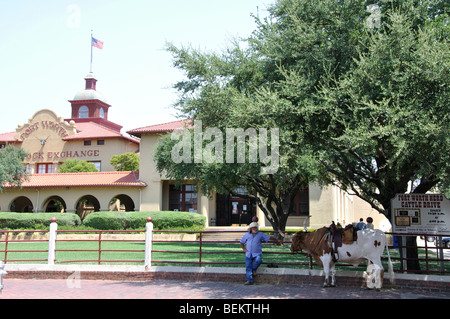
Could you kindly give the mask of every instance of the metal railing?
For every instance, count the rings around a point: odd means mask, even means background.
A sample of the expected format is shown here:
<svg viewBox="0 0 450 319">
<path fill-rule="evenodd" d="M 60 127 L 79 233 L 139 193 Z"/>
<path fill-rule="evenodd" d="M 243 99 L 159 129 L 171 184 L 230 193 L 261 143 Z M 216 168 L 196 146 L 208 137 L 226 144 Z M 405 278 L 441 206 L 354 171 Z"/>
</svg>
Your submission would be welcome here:
<svg viewBox="0 0 450 319">
<path fill-rule="evenodd" d="M 8 258 L 8 254 L 15 253 L 21 253 L 21 255 L 24 253 L 48 253 L 48 249 L 44 250 L 32 249 L 11 249 L 11 244 L 18 243 L 30 243 L 49 242 L 45 239 L 24 239 L 16 238 L 25 233 L 31 233 L 31 231 L 17 230 L 2 230 L 0 233 L 0 245 L 4 245 L 3 249 L 0 250 L 0 253 L 4 253 L 3 258 L 0 258 L 1 261 L 2 259 L 6 265 L 7 262 L 40 262 L 47 261 L 47 258 L 43 259 L 30 258 L 24 259 L 16 259 Z M 48 231 L 42 230 L 34 230 L 33 233 L 48 233 Z"/>
<path fill-rule="evenodd" d="M 61 245 L 57 243 L 78 243 L 76 242 L 92 243 L 96 245 L 97 247 L 89 249 L 83 248 L 56 248 L 54 252 L 69 252 L 73 253 L 90 252 L 94 254 L 89 254 L 96 258 L 86 259 L 55 259 L 55 263 L 95 263 L 100 265 L 102 263 L 143 263 L 145 259 L 110 259 L 102 258 L 103 253 L 109 252 L 126 253 L 144 253 L 146 249 L 111 249 L 105 248 L 105 244 L 112 243 L 145 243 L 145 239 L 110 239 L 107 235 L 127 234 L 136 233 L 136 230 L 132 231 L 122 230 L 76 231 L 68 230 L 66 231 L 58 231 L 58 233 L 62 235 L 67 234 L 73 235 L 80 234 L 88 235 L 92 234 L 99 235 L 92 239 L 87 238 L 63 239 L 56 239 L 57 247 Z M 66 254 L 70 256 L 75 254 Z M 146 230 L 142 230 L 139 232 L 143 232 Z"/>
<path fill-rule="evenodd" d="M 104 263 L 143 264 L 147 267 L 153 264 L 209 266 L 224 266 L 245 265 L 244 260 L 239 258 L 227 258 L 223 256 L 243 255 L 240 247 L 239 240 L 220 240 L 214 239 L 214 234 L 223 234 L 241 236 L 246 231 L 165 231 L 161 230 L 153 231 L 153 224 L 149 221 L 145 230 L 89 230 L 76 231 L 72 230 L 57 230 L 58 235 L 52 247 L 49 239 L 26 238 L 26 233 L 43 234 L 50 232 L 46 230 L 25 231 L 21 230 L 0 230 L 0 259 L 5 263 L 33 263 L 37 262 L 53 264 L 78 263 L 91 263 L 100 264 Z M 282 247 L 271 244 L 263 244 L 263 263 L 270 267 L 319 268 L 311 257 L 304 253 L 292 254 L 289 249 L 290 242 L 286 241 Z M 425 239 L 424 246 L 418 246 L 420 252 L 418 260 L 421 266 L 421 271 L 411 270 L 411 272 L 429 274 L 450 274 L 450 251 L 448 247 L 431 245 Z M 388 246 L 391 258 L 394 263 L 394 272 L 410 272 L 405 266 L 408 259 L 403 251 L 409 247 L 393 243 Z M 191 239 L 186 240 L 178 239 L 160 239 L 156 234 L 182 234 L 193 235 Z M 403 236 L 412 234 L 401 234 L 387 233 L 388 236 Z M 450 235 L 438 236 L 427 234 L 422 236 L 450 237 Z M 343 268 L 351 265 L 337 264 Z M 46 258 L 36 255 L 48 254 Z M 387 257 L 382 257 L 383 262 L 387 262 Z M 121 258 L 114 258 L 118 253 Z M 296 232 L 285 232 L 290 235 Z M 22 257 L 29 254 L 30 258 Z M 167 250 L 166 245 L 172 246 Z M 45 242 L 49 242 L 47 249 Z"/>
<path fill-rule="evenodd" d="M 398 257 L 394 256 L 391 259 L 398 262 L 398 266 L 394 270 L 398 272 L 432 274 L 450 274 L 450 249 L 448 245 L 444 244 L 444 238 L 450 237 L 448 234 L 441 235 L 429 234 L 423 234 L 419 236 L 413 233 L 385 233 L 393 237 L 393 243 L 389 247 L 389 252 L 398 251 Z M 405 241 L 401 240 L 397 241 L 396 238 L 407 237 L 412 237 L 423 238 L 423 245 L 412 246 L 408 246 Z M 407 248 L 418 248 L 419 250 L 417 258 L 407 258 Z M 407 269 L 407 261 L 418 261 L 422 269 Z M 427 240 L 431 238 L 431 241 Z"/>
</svg>

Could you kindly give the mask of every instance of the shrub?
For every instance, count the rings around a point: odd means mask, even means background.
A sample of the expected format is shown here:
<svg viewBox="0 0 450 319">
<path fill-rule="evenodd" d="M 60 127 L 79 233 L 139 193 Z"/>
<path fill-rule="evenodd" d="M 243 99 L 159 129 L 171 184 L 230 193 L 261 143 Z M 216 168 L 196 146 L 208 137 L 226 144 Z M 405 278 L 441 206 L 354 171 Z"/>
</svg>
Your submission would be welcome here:
<svg viewBox="0 0 450 319">
<path fill-rule="evenodd" d="M 79 216 L 75 214 L 67 213 L 22 213 L 6 212 L 2 212 L 0 215 L 0 229 L 42 229 L 42 227 L 48 228 L 51 222 L 51 218 L 56 217 L 58 225 L 70 226 L 72 227 L 76 226 L 81 225 L 81 220 Z"/>
<path fill-rule="evenodd" d="M 154 225 L 154 230 L 162 230 L 198 227 L 204 227 L 206 220 L 205 216 L 195 213 L 181 212 L 164 211 L 160 212 L 95 212 L 88 215 L 83 221 L 83 225 L 97 229 L 106 230 L 140 229 L 144 229 L 147 221 L 147 217 L 152 217 L 152 221 Z"/>
</svg>

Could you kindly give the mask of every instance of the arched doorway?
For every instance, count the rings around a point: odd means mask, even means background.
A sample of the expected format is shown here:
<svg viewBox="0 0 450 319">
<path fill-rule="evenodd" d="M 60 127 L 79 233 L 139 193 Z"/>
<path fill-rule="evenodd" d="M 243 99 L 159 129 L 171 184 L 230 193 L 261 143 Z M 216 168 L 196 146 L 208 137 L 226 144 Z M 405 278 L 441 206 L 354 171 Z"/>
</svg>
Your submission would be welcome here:
<svg viewBox="0 0 450 319">
<path fill-rule="evenodd" d="M 48 199 L 47 200 L 44 205 L 44 212 L 58 212 L 62 213 L 62 212 L 66 211 L 67 207 L 65 202 L 61 197 L 57 196 L 53 196 Z"/>
<path fill-rule="evenodd" d="M 135 209 L 135 205 L 133 200 L 129 196 L 124 194 L 120 194 L 112 198 L 110 202 L 110 210 L 113 211 L 134 211 Z"/>
<path fill-rule="evenodd" d="M 33 212 L 33 205 L 30 199 L 24 196 L 20 196 L 12 201 L 9 207 L 9 211 L 12 212 Z"/>
<path fill-rule="evenodd" d="M 83 220 L 88 215 L 93 212 L 99 211 L 100 209 L 100 204 L 99 202 L 94 196 L 90 195 L 85 195 L 78 200 L 76 206 L 76 212 L 80 217 Z"/>
</svg>

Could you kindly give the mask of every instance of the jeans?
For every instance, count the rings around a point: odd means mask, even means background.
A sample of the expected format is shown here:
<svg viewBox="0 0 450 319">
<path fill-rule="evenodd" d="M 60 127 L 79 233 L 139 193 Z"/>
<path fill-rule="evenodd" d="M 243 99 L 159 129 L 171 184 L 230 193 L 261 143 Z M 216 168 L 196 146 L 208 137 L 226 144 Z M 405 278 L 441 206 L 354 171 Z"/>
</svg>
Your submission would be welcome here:
<svg viewBox="0 0 450 319">
<path fill-rule="evenodd" d="M 262 262 L 262 255 L 258 255 L 254 257 L 245 257 L 246 273 L 247 281 L 249 282 L 253 282 L 253 272 L 257 272 L 256 271 L 261 264 Z"/>
</svg>

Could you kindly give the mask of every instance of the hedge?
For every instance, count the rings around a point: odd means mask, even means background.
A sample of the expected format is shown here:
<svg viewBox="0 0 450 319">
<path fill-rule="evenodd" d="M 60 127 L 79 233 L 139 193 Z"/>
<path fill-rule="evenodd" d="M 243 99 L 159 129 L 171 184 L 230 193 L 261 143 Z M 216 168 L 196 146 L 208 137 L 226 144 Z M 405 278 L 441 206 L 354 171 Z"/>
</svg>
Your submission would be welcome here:
<svg viewBox="0 0 450 319">
<path fill-rule="evenodd" d="M 82 224 L 81 220 L 79 216 L 75 214 L 61 213 L 18 213 L 2 212 L 0 215 L 0 229 L 42 229 L 42 227 L 48 228 L 51 221 L 51 218 L 56 217 L 58 225 L 77 226 Z"/>
<path fill-rule="evenodd" d="M 186 228 L 198 226 L 205 227 L 206 217 L 197 213 L 167 211 L 149 212 L 109 212 L 95 212 L 88 215 L 83 221 L 83 225 L 97 229 L 106 230 L 140 229 L 144 229 L 147 221 L 147 217 L 152 217 L 152 221 L 154 225 L 154 230 L 166 230 L 172 228 Z"/>
</svg>

